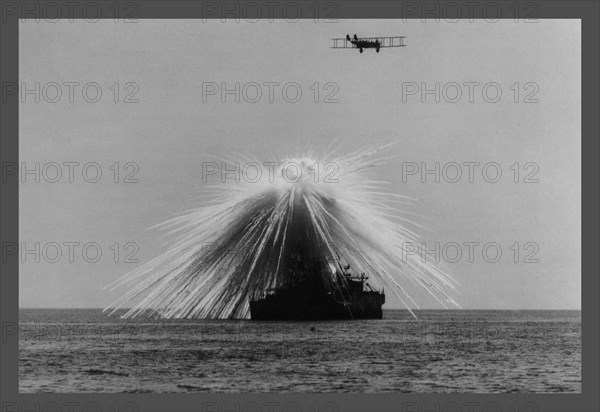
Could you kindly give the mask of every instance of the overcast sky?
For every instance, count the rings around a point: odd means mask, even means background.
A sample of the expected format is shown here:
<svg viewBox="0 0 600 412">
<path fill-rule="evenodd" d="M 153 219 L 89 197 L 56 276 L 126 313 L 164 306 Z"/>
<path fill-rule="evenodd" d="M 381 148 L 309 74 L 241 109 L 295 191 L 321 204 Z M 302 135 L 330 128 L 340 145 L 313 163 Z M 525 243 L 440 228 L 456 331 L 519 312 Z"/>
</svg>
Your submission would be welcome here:
<svg viewBox="0 0 600 412">
<path fill-rule="evenodd" d="M 31 90 L 40 82 L 40 104 L 28 93 L 20 107 L 20 161 L 30 170 L 38 161 L 41 169 L 50 162 L 76 162 L 73 184 L 69 182 L 65 165 L 59 182 L 50 183 L 56 171 L 48 165 L 38 184 L 30 174 L 20 188 L 20 241 L 29 250 L 40 244 L 40 263 L 30 253 L 20 265 L 20 307 L 104 307 L 125 291 L 104 291 L 108 284 L 166 250 L 160 232 L 148 228 L 198 204 L 203 192 L 201 162 L 233 153 L 265 161 L 295 153 L 298 147 L 326 148 L 334 139 L 343 142 L 341 152 L 393 142 L 391 162 L 374 173 L 391 182 L 390 191 L 419 199 L 411 210 L 428 230 L 418 231 L 429 249 L 455 242 L 462 245 L 462 258 L 454 264 L 447 260 L 442 264 L 462 285 L 454 296 L 463 308 L 520 309 L 579 309 L 581 288 L 580 199 L 580 22 L 573 20 L 541 20 L 530 25 L 514 21 L 441 23 L 359 20 L 325 24 L 311 21 L 259 23 L 181 20 L 161 21 L 142 20 L 133 24 L 102 22 L 21 23 L 20 28 L 20 80 Z M 270 104 L 266 85 L 258 103 L 234 102 L 232 95 L 222 104 L 220 94 L 203 97 L 203 82 L 234 84 L 279 82 Z M 368 36 L 407 35 L 406 48 L 358 51 L 329 49 L 331 37 L 344 37 L 347 33 Z M 463 177 L 457 182 L 434 182 L 431 175 L 424 184 L 418 174 L 403 178 L 402 164 L 444 165 L 453 162 L 463 165 Z M 465 162 L 498 163 L 503 175 L 497 183 L 486 182 L 479 165 L 471 184 Z M 498 243 L 503 255 L 496 263 L 487 262 L 479 245 L 470 263 L 465 242 Z M 440 82 L 440 103 L 431 94 L 423 104 L 420 93 L 403 97 L 403 91 L 416 85 L 432 89 Z M 83 180 L 81 166 L 95 161 L 103 171 L 97 184 Z M 102 257 L 94 264 L 82 258 L 82 246 L 94 241 L 102 248 Z M 96 104 L 84 100 L 81 87 L 92 82 L 99 84 L 103 94 Z M 281 87 L 295 81 L 303 91 L 298 103 L 285 101 Z M 51 241 L 61 245 L 62 257 L 53 263 Z M 66 242 L 78 242 L 70 263 Z M 62 85 L 62 96 L 50 104 L 56 95 L 52 81 Z M 67 82 L 78 82 L 71 104 Z M 125 263 L 125 256 L 133 250 L 139 263 Z M 452 83 L 461 85 L 462 97 L 452 104 L 457 92 Z M 322 102 L 333 90 L 338 103 Z M 130 171 L 139 183 L 122 182 Z M 468 82 L 477 82 L 470 103 Z M 113 166 L 117 161 L 121 170 L 116 184 Z M 91 85 L 85 98 L 94 99 L 96 89 Z M 485 101 L 495 99 L 498 86 L 503 94 L 495 104 Z M 424 299 L 422 307 L 438 308 L 434 302 Z M 514 165 L 519 162 L 519 183 L 515 183 Z M 319 83 L 318 104 L 314 100 L 314 83 Z M 131 92 L 138 103 L 122 102 Z M 531 252 L 538 263 L 523 262 Z M 523 183 L 529 173 L 538 183 Z M 140 248 L 123 250 L 128 241 Z M 130 161 L 140 169 L 123 168 Z M 121 251 L 115 263 L 115 242 Z M 448 169 L 446 177 L 453 178 L 456 171 Z M 483 85 L 496 83 L 484 94 Z M 399 307 L 392 298 L 386 307 Z M 488 169 L 488 178 L 495 176 L 495 169 Z M 254 90 L 247 89 L 249 99 L 254 97 Z M 115 102 L 115 82 L 120 90 Z M 515 242 L 520 252 L 515 261 Z"/>
</svg>

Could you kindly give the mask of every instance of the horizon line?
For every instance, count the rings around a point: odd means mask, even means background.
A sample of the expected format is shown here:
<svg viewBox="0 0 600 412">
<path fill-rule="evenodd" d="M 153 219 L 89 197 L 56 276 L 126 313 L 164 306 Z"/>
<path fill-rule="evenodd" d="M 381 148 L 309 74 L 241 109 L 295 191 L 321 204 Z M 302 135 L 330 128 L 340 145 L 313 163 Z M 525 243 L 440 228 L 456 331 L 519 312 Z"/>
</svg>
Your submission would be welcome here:
<svg viewBox="0 0 600 412">
<path fill-rule="evenodd" d="M 409 309 L 415 311 L 436 310 L 441 311 L 491 311 L 495 310 L 500 311 L 582 311 L 582 308 L 421 308 L 419 309 Z M 54 310 L 100 310 L 102 311 L 107 308 L 97 307 L 79 307 L 75 308 L 69 307 L 19 307 L 18 310 L 43 310 L 47 309 Z M 381 308 L 384 310 L 397 310 L 410 311 L 407 308 Z M 119 308 L 118 311 L 130 310 L 132 308 Z"/>
</svg>

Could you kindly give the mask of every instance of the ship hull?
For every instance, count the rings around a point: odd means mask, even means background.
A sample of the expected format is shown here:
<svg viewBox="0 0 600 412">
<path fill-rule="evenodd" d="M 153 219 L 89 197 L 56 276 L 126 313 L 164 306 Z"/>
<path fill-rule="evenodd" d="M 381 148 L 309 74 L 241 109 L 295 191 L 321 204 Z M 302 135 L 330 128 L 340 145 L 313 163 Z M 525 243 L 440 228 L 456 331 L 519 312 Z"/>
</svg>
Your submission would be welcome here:
<svg viewBox="0 0 600 412">
<path fill-rule="evenodd" d="M 382 319 L 382 306 L 384 302 L 384 295 L 377 292 L 365 292 L 359 296 L 354 296 L 348 301 L 337 301 L 332 294 L 304 295 L 298 295 L 281 293 L 275 296 L 271 295 L 261 299 L 250 301 L 251 320 L 292 320 L 296 321 L 321 320 L 378 319 Z"/>
</svg>

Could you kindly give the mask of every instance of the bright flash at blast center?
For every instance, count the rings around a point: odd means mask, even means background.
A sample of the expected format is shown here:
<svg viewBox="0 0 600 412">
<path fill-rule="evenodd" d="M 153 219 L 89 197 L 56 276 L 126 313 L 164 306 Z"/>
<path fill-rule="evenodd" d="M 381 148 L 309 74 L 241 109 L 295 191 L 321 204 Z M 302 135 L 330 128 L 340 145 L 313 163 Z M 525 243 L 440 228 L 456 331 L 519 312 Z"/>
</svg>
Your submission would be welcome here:
<svg viewBox="0 0 600 412">
<path fill-rule="evenodd" d="M 412 223 L 399 215 L 399 208 L 411 198 L 384 191 L 385 182 L 370 179 L 370 169 L 383 163 L 386 147 L 358 151 L 338 158 L 325 157 L 320 163 L 307 158 L 286 159 L 268 173 L 257 174 L 255 180 L 244 179 L 239 183 L 222 183 L 213 187 L 215 195 L 209 204 L 164 223 L 177 238 L 165 253 L 123 277 L 111 286 L 129 286 L 130 290 L 110 306 L 113 312 L 139 296 L 144 297 L 123 316 L 131 317 L 150 312 L 168 318 L 206 317 L 211 318 L 246 318 L 249 312 L 249 301 L 253 291 L 279 287 L 286 283 L 291 273 L 290 267 L 298 256 L 323 268 L 320 275 L 324 284 L 336 288 L 335 269 L 345 262 L 357 273 L 366 273 L 379 287 L 384 286 L 393 292 L 408 309 L 418 306 L 405 289 L 409 284 L 422 287 L 440 303 L 458 305 L 446 293 L 446 289 L 453 289 L 456 282 L 436 266 L 422 260 L 419 253 L 406 253 L 406 245 L 418 246 L 418 235 L 408 228 Z"/>
</svg>

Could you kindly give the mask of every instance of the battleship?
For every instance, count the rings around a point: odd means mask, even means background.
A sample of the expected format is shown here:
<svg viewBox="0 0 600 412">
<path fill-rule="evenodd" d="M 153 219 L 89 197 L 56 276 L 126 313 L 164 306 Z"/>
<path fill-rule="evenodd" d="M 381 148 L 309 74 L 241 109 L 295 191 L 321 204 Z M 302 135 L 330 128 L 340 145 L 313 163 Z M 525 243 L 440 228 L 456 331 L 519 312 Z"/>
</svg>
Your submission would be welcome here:
<svg viewBox="0 0 600 412">
<path fill-rule="evenodd" d="M 295 209 L 289 224 L 288 231 L 287 249 L 283 254 L 280 265 L 277 269 L 279 275 L 276 282 L 271 288 L 263 289 L 255 288 L 249 296 L 250 319 L 256 320 L 303 321 L 322 320 L 382 319 L 382 306 L 385 301 L 385 293 L 373 289 L 364 273 L 355 274 L 346 259 L 338 255 L 334 257 L 323 252 L 329 248 L 317 239 L 314 232 L 310 230 L 309 218 L 310 214 L 302 203 L 295 204 Z"/>
<path fill-rule="evenodd" d="M 383 291 L 376 291 L 367 281 L 369 277 L 362 273 L 358 277 L 348 272 L 349 266 L 345 266 L 344 271 L 336 272 L 334 284 L 327 287 L 313 271 L 296 273 L 287 284 L 279 287 L 253 293 L 250 302 L 250 314 L 252 320 L 293 320 L 297 321 L 314 320 L 382 319 L 382 306 L 385 302 L 385 295 Z"/>
</svg>

